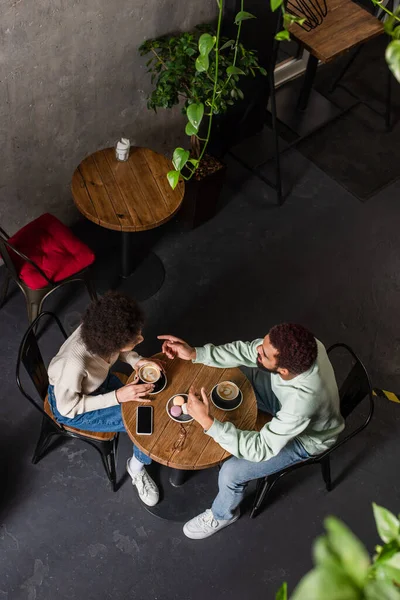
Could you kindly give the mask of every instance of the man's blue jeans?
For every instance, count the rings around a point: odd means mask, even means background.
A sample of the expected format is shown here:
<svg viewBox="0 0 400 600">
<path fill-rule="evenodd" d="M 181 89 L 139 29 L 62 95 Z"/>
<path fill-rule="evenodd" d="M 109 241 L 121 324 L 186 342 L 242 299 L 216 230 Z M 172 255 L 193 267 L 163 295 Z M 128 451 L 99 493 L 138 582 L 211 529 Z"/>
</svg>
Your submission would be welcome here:
<svg viewBox="0 0 400 600">
<path fill-rule="evenodd" d="M 212 505 L 212 513 L 217 520 L 228 520 L 233 518 L 235 511 L 244 497 L 246 487 L 249 481 L 270 475 L 279 471 L 288 466 L 307 459 L 309 456 L 300 442 L 295 438 L 285 446 L 277 455 L 266 461 L 260 462 L 253 462 L 243 459 L 232 457 L 223 464 L 219 474 L 219 492 Z M 271 377 L 269 373 L 263 372 L 258 369 L 243 369 L 254 389 L 259 410 L 275 415 L 280 407 L 280 403 L 273 393 L 271 387 Z"/>
<path fill-rule="evenodd" d="M 102 432 L 126 432 L 123 421 L 121 411 L 121 405 L 117 405 L 92 411 L 77 415 L 72 418 L 68 418 L 60 414 L 57 409 L 54 391 L 54 387 L 50 385 L 48 389 L 48 396 L 50 405 L 54 416 L 59 423 L 87 431 Z M 124 385 L 115 374 L 110 373 L 105 381 L 92 395 L 104 394 L 110 391 L 118 389 Z M 133 448 L 133 455 L 143 464 L 147 465 L 151 463 L 151 459 L 134 445 Z"/>
</svg>

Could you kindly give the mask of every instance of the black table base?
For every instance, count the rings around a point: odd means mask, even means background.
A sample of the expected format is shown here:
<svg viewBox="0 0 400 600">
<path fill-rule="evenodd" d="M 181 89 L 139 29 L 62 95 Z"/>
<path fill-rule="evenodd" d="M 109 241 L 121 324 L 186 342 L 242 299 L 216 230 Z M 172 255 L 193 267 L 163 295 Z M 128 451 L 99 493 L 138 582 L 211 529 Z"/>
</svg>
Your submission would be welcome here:
<svg viewBox="0 0 400 600">
<path fill-rule="evenodd" d="M 197 471 L 180 471 L 172 469 L 154 463 L 147 469 L 158 485 L 160 490 L 160 501 L 156 506 L 152 507 L 143 506 L 148 512 L 161 519 L 184 523 L 212 506 L 213 501 L 218 491 L 218 467 Z M 174 485 L 178 482 L 178 486 Z"/>
</svg>

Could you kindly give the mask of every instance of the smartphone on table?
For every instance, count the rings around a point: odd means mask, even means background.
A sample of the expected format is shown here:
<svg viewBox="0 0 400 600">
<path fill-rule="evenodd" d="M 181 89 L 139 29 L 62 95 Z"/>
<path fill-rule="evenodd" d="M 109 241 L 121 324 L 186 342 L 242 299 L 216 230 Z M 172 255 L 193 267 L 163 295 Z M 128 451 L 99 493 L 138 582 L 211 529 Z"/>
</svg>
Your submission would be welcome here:
<svg viewBox="0 0 400 600">
<path fill-rule="evenodd" d="M 153 406 L 139 406 L 137 407 L 136 430 L 137 435 L 151 435 L 153 432 Z"/>
</svg>

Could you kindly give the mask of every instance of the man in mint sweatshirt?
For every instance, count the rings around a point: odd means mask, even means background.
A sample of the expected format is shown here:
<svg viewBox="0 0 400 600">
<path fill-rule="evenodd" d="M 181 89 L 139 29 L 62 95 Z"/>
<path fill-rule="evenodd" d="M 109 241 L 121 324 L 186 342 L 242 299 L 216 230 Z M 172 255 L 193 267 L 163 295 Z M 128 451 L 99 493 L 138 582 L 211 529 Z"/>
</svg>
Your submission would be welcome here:
<svg viewBox="0 0 400 600">
<path fill-rule="evenodd" d="M 210 416 L 207 395 L 203 387 L 200 395 L 192 388 L 189 395 L 188 411 L 212 438 L 234 456 L 223 464 L 219 476 L 219 492 L 211 507 L 184 525 L 184 534 L 193 540 L 206 538 L 236 521 L 240 517 L 239 507 L 249 481 L 270 475 L 298 462 L 319 454 L 331 447 L 344 427 L 344 421 L 341 415 L 338 390 L 333 370 L 324 346 L 306 329 L 300 325 L 285 323 L 274 326 L 265 337 L 249 342 L 239 341 L 220 346 L 209 344 L 195 349 L 182 340 L 173 336 L 158 336 L 164 340 L 163 351 L 170 359 L 175 357 L 215 367 L 226 368 L 244 366 L 254 389 L 259 410 L 272 414 L 273 418 L 259 431 L 239 431 L 232 423 L 219 421 Z"/>
</svg>

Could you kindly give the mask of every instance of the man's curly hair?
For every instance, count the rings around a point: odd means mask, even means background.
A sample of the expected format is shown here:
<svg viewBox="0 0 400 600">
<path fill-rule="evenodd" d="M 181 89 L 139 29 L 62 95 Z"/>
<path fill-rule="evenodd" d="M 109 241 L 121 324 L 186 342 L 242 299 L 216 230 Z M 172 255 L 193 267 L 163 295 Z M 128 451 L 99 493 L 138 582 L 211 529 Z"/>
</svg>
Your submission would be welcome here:
<svg viewBox="0 0 400 600">
<path fill-rule="evenodd" d="M 83 316 L 81 330 L 82 339 L 87 349 L 93 354 L 106 358 L 119 351 L 131 343 L 141 331 L 144 324 L 144 314 L 135 300 L 129 296 L 112 291 L 106 293 L 102 298 L 91 303 Z"/>
<path fill-rule="evenodd" d="M 314 335 L 301 325 L 289 323 L 284 323 L 274 326 L 269 333 L 269 338 L 272 345 L 278 352 L 276 367 L 285 368 L 292 374 L 298 375 L 310 369 L 317 357 L 317 344 Z"/>
</svg>

